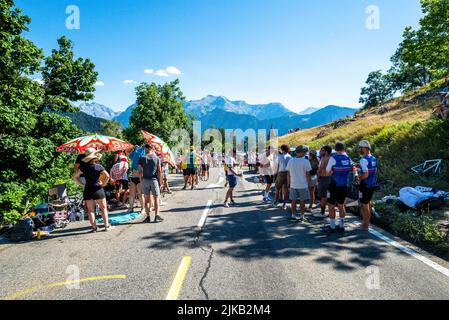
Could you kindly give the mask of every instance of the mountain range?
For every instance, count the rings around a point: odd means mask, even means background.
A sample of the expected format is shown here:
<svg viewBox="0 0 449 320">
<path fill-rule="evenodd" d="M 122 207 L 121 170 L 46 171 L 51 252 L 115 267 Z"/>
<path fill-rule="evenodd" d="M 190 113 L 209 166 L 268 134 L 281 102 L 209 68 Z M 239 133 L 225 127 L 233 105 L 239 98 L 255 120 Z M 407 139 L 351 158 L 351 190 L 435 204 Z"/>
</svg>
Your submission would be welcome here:
<svg viewBox="0 0 449 320">
<path fill-rule="evenodd" d="M 203 130 L 213 127 L 218 128 L 247 130 L 248 129 L 277 129 L 280 135 L 286 134 L 292 129 L 305 129 L 329 123 L 338 119 L 353 115 L 358 110 L 353 108 L 346 108 L 332 105 L 322 108 L 309 108 L 298 114 L 291 111 L 280 103 L 256 104 L 249 104 L 244 101 L 232 101 L 222 96 L 217 96 L 209 95 L 199 100 L 185 101 L 185 111 L 201 122 Z M 122 112 L 116 112 L 106 106 L 93 102 L 89 103 L 84 103 L 79 106 L 81 112 L 85 113 L 94 117 L 109 120 L 116 120 L 126 129 L 129 125 L 129 121 L 132 111 L 136 107 L 135 103 Z"/>
<path fill-rule="evenodd" d="M 116 112 L 114 111 L 110 108 L 104 105 L 94 102 L 87 102 L 83 103 L 78 106 L 80 110 L 80 111 L 95 117 L 104 119 L 109 120 L 111 120 L 120 115 L 121 112 Z"/>
</svg>

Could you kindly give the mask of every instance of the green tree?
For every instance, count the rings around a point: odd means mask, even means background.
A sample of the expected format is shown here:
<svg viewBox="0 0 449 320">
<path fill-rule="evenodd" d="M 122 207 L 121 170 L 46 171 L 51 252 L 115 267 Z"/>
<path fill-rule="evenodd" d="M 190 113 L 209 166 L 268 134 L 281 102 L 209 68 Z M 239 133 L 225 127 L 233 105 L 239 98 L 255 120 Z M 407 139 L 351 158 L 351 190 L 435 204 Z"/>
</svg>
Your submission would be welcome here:
<svg viewBox="0 0 449 320">
<path fill-rule="evenodd" d="M 406 92 L 422 86 L 430 82 L 432 79 L 429 69 L 426 65 L 425 58 L 420 49 L 420 44 L 414 31 L 410 28 L 406 28 L 403 36 L 403 40 L 399 47 L 391 59 L 392 67 L 388 72 L 392 87 L 397 91 Z"/>
<path fill-rule="evenodd" d="M 184 107 L 184 97 L 179 85 L 179 80 L 161 85 L 154 83 L 143 83 L 136 88 L 137 102 L 137 106 L 132 112 L 130 119 L 130 125 L 125 134 L 128 140 L 134 143 L 140 142 L 142 138 L 141 130 L 145 130 L 158 136 L 172 146 L 177 142 L 169 140 L 173 131 L 177 129 L 191 129 L 191 120 L 186 113 Z"/>
<path fill-rule="evenodd" d="M 414 89 L 422 86 L 434 80 L 443 78 L 449 76 L 449 66 L 447 62 L 449 59 L 449 0 L 420 0 L 424 17 L 420 20 L 419 27 L 416 31 L 411 27 L 406 28 L 403 35 L 403 40 L 391 60 L 393 65 L 389 72 L 393 86 L 402 92 Z"/>
<path fill-rule="evenodd" d="M 44 61 L 43 51 L 21 35 L 26 31 L 31 20 L 16 7 L 13 0 L 0 0 L 0 149 L 2 153 L 0 164 L 2 171 L 0 178 L 0 225 L 13 221 L 41 199 L 45 198 L 48 188 L 55 184 L 70 181 L 70 167 L 73 160 L 70 155 L 56 153 L 56 147 L 79 134 L 79 129 L 71 124 L 70 119 L 52 111 L 63 111 L 69 109 L 69 101 L 81 98 L 85 99 L 89 98 L 94 89 L 91 84 L 96 75 L 92 76 L 92 70 L 88 64 L 85 65 L 87 72 L 85 76 L 79 66 L 81 60 L 65 59 L 64 66 L 69 70 L 79 70 L 71 74 L 77 79 L 68 79 L 63 73 L 61 69 L 57 72 L 58 61 L 64 60 L 57 57 L 61 54 L 56 50 Z M 60 39 L 60 49 L 64 48 L 66 57 L 74 57 L 66 48 L 67 42 Z M 30 79 L 38 76 L 42 71 L 43 85 Z"/>
<path fill-rule="evenodd" d="M 94 71 L 95 65 L 88 59 L 74 58 L 73 47 L 73 43 L 65 37 L 61 37 L 58 41 L 59 48 L 52 51 L 51 55 L 45 59 L 45 65 L 42 72 L 45 93 L 44 106 L 54 111 L 70 112 L 77 111 L 69 101 L 84 101 L 93 100 L 95 89 L 94 85 L 97 81 L 98 73 Z"/>
<path fill-rule="evenodd" d="M 102 128 L 102 133 L 106 135 L 122 139 L 124 138 L 123 131 L 123 129 L 121 125 L 118 121 L 114 120 L 107 120 L 109 121 L 105 121 L 101 124 Z"/>
<path fill-rule="evenodd" d="M 361 90 L 361 97 L 359 101 L 361 103 L 367 108 L 376 106 L 392 98 L 394 94 L 394 91 L 392 87 L 388 76 L 384 75 L 380 70 L 370 73 L 366 82 L 366 86 Z"/>
</svg>

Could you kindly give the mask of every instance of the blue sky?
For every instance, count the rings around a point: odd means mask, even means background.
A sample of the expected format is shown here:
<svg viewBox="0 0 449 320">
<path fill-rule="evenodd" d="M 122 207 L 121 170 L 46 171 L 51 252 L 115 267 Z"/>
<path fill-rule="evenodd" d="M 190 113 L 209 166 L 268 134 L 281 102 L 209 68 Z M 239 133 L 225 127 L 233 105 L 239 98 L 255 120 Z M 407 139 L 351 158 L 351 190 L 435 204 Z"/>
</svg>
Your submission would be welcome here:
<svg viewBox="0 0 449 320">
<path fill-rule="evenodd" d="M 209 94 L 225 96 L 233 100 L 244 100 L 250 103 L 280 102 L 296 112 L 309 107 L 320 107 L 332 104 L 354 107 L 358 105 L 360 90 L 370 71 L 388 68 L 390 58 L 401 39 L 404 28 L 409 25 L 416 26 L 422 14 L 418 0 L 319 0 L 313 1 L 291 0 L 29 0 L 16 0 L 16 4 L 33 19 L 28 37 L 48 53 L 55 47 L 57 38 L 65 34 L 75 42 L 75 54 L 93 59 L 103 86 L 98 86 L 95 101 L 121 111 L 135 101 L 134 84 L 124 84 L 125 80 L 154 82 L 162 83 L 179 77 L 182 89 L 187 99 L 199 99 Z M 66 29 L 66 7 L 74 4 L 80 8 L 80 30 Z M 380 10 L 380 29 L 370 30 L 365 26 L 368 15 L 365 8 L 375 4 Z M 163 71 L 172 66 L 169 78 L 154 74 L 165 75 Z M 154 70 L 151 74 L 144 73 L 146 69 Z"/>
</svg>

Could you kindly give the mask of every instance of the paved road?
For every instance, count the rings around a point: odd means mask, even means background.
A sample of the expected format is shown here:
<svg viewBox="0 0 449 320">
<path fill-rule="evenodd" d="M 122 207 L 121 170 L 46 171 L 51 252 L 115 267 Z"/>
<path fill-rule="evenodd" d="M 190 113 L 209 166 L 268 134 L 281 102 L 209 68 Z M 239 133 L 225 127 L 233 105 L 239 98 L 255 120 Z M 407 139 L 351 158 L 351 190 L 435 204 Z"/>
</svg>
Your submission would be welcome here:
<svg viewBox="0 0 449 320">
<path fill-rule="evenodd" d="M 220 170 L 213 170 L 210 181 L 201 183 L 200 188 L 194 191 L 179 191 L 180 176 L 175 178 L 177 192 L 165 200 L 168 204 L 163 208 L 164 224 L 142 224 L 135 222 L 120 226 L 110 233 L 85 234 L 89 229 L 87 224 L 78 222 L 44 240 L 20 244 L 0 243 L 0 298 L 21 299 L 164 299 L 179 288 L 179 299 L 449 299 L 449 264 L 400 241 L 385 233 L 388 239 L 377 233 L 362 233 L 350 227 L 345 235 L 321 235 L 318 228 L 326 221 L 309 215 L 307 224 L 292 224 L 286 220 L 286 212 L 261 203 L 260 186 L 252 182 L 251 176 L 241 181 L 236 192 L 238 205 L 227 210 L 221 206 L 225 191 Z M 82 280 L 78 287 L 67 287 L 65 281 L 71 280 L 77 269 Z M 202 231 L 197 225 L 206 211 L 208 218 Z M 190 257 L 190 264 L 185 264 L 184 257 Z M 212 203 L 209 210 L 205 210 L 208 203 Z"/>
</svg>

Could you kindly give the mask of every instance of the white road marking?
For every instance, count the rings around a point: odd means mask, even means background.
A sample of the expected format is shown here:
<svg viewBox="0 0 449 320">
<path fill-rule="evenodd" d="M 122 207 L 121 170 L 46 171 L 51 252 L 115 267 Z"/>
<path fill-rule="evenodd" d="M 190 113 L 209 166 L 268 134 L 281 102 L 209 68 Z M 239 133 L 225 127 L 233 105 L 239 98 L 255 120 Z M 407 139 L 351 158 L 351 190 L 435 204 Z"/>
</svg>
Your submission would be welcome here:
<svg viewBox="0 0 449 320">
<path fill-rule="evenodd" d="M 206 187 L 206 189 L 208 189 L 221 188 L 223 183 L 225 179 L 224 180 L 224 176 L 220 175 L 218 182 L 215 184 L 211 184 Z"/>
<path fill-rule="evenodd" d="M 449 269 L 448 269 L 429 259 L 423 256 L 414 250 L 405 246 L 390 238 L 380 232 L 370 228 L 369 233 L 380 239 L 384 241 L 390 245 L 395 247 L 401 251 L 413 257 L 422 262 L 428 266 L 448 277 L 449 277 Z M 358 224 L 353 224 L 358 227 Z"/>
<path fill-rule="evenodd" d="M 213 203 L 213 201 L 211 200 L 209 200 L 204 210 L 200 220 L 198 224 L 198 227 L 201 229 L 203 229 L 207 219 L 210 208 Z"/>
</svg>

